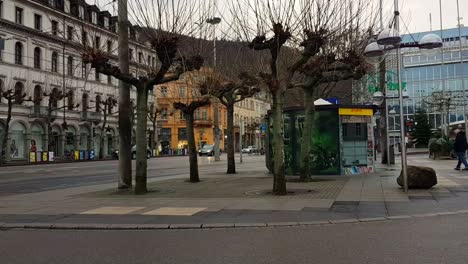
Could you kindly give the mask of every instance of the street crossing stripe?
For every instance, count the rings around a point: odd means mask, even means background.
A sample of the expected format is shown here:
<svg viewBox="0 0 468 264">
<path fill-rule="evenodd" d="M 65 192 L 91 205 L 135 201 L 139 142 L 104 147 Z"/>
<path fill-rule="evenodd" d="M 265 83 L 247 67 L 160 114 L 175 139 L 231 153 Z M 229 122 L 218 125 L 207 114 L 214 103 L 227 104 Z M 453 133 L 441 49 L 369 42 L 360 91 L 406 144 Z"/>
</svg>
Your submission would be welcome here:
<svg viewBox="0 0 468 264">
<path fill-rule="evenodd" d="M 126 214 L 139 210 L 146 208 L 144 207 L 101 207 L 99 208 L 98 208 L 80 213 L 81 214 L 94 214 L 113 215 L 121 215 Z"/>
<path fill-rule="evenodd" d="M 207 208 L 186 207 L 164 207 L 151 211 L 143 213 L 143 215 L 158 215 L 177 216 L 190 216 L 207 209 Z"/>
</svg>

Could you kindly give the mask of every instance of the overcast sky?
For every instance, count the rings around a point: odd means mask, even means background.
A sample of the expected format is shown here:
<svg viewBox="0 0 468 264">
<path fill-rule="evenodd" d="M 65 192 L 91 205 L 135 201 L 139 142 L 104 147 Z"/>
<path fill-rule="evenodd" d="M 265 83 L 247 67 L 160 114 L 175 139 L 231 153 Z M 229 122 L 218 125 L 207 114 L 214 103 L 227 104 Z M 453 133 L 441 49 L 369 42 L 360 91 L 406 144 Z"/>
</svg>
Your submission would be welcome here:
<svg viewBox="0 0 468 264">
<path fill-rule="evenodd" d="M 400 0 L 401 16 L 403 22 L 401 26 L 402 33 L 412 33 L 430 30 L 430 25 L 429 14 L 432 13 L 432 30 L 440 30 L 440 15 L 439 0 Z M 457 18 L 457 11 L 456 0 L 442 0 L 442 17 L 443 28 L 452 28 L 457 27 L 458 23 Z M 468 0 L 459 0 L 460 8 L 460 15 L 463 19 L 461 23 L 468 27 Z M 391 16 L 393 8 L 393 0 L 384 0 L 385 13 L 389 13 L 386 20 L 388 25 L 389 16 Z"/>
</svg>

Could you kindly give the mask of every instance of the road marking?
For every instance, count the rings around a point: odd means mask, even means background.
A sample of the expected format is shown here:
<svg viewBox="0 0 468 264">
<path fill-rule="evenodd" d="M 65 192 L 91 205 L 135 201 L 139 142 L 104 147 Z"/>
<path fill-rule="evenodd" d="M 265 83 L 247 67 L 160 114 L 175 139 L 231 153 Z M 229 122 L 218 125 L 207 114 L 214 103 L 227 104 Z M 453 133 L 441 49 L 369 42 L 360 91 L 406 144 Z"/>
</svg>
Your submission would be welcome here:
<svg viewBox="0 0 468 264">
<path fill-rule="evenodd" d="M 157 215 L 176 216 L 191 216 L 208 208 L 185 207 L 163 207 L 158 209 L 151 211 L 143 213 L 143 215 Z"/>
<path fill-rule="evenodd" d="M 81 214 L 95 214 L 114 215 L 119 215 L 126 214 L 139 210 L 146 208 L 144 207 L 101 207 L 99 208 L 98 208 L 80 213 Z"/>
</svg>

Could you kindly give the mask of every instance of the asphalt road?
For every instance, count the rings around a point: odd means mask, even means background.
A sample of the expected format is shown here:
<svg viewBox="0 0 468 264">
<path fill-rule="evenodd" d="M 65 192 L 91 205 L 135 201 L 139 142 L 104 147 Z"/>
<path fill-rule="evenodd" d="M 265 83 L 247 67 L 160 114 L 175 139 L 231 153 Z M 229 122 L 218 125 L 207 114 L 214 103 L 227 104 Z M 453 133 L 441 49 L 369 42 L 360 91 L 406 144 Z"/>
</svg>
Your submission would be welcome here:
<svg viewBox="0 0 468 264">
<path fill-rule="evenodd" d="M 0 196 L 5 196 L 17 194 L 38 192 L 65 188 L 110 183 L 115 183 L 118 176 L 118 160 L 69 163 L 38 165 L 12 166 L 8 167 L 0 167 Z M 153 158 L 148 160 L 148 178 L 165 177 L 184 175 L 189 173 L 188 156 L 181 157 L 171 157 Z M 213 157 L 198 157 L 200 175 L 207 172 L 215 172 L 224 173 L 226 169 L 225 153 L 220 162 L 214 162 Z M 244 155 L 245 164 L 254 163 L 265 168 L 264 156 L 252 156 Z"/>
<path fill-rule="evenodd" d="M 6 264 L 27 263 L 61 264 L 86 263 L 159 263 L 188 263 L 192 264 L 229 263 L 255 264 L 266 263 L 270 264 L 281 263 L 331 263 L 335 264 L 364 263 L 377 263 L 381 264 L 394 263 L 422 263 L 426 264 L 439 263 L 468 263 L 468 222 L 465 215 L 451 216 L 444 216 L 380 222 L 299 227 L 194 230 L 128 231 L 88 231 L 12 230 L 0 232 L 0 250 L 1 262 Z"/>
</svg>

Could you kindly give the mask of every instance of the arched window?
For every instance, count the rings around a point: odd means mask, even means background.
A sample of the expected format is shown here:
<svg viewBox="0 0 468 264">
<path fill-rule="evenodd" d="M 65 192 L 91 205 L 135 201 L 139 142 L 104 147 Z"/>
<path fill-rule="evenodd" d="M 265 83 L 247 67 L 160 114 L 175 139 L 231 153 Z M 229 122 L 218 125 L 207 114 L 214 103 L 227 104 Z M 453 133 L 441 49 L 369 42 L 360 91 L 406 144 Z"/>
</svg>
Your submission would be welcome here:
<svg viewBox="0 0 468 264">
<path fill-rule="evenodd" d="M 113 107 L 113 103 L 112 105 L 113 98 L 109 97 L 107 100 L 108 114 L 111 115 L 112 113 Z"/>
<path fill-rule="evenodd" d="M 22 104 L 24 98 L 23 95 L 24 86 L 23 83 L 19 82 L 18 81 L 15 85 L 14 89 L 15 95 L 15 103 L 18 104 Z"/>
<path fill-rule="evenodd" d="M 67 73 L 69 76 L 73 76 L 73 67 L 74 61 L 72 56 L 69 56 L 67 59 Z"/>
<path fill-rule="evenodd" d="M 37 46 L 34 50 L 34 68 L 39 69 L 41 69 L 41 49 L 38 47 Z"/>
<path fill-rule="evenodd" d="M 55 52 L 52 53 L 51 64 L 51 71 L 54 72 L 58 72 L 58 54 Z"/>
<path fill-rule="evenodd" d="M 95 111 L 97 112 L 100 112 L 101 110 L 101 96 L 99 95 L 97 95 L 95 101 L 96 101 L 95 106 L 96 104 L 95 109 L 96 107 Z"/>
<path fill-rule="evenodd" d="M 0 79 L 0 104 L 2 101 L 3 96 L 2 95 L 4 91 L 4 84 L 3 79 Z"/>
<path fill-rule="evenodd" d="M 42 99 L 42 89 L 40 85 L 36 85 L 34 88 L 34 95 L 33 102 L 35 106 L 40 106 Z"/>
<path fill-rule="evenodd" d="M 57 88 L 54 88 L 51 93 L 50 96 L 50 100 L 49 98 L 51 106 L 51 107 L 56 108 L 58 107 L 58 98 L 59 92 Z"/>
<path fill-rule="evenodd" d="M 68 110 L 73 110 L 74 108 L 74 93 L 73 91 L 69 91 L 67 96 L 68 100 L 68 106 L 67 104 Z"/>
<path fill-rule="evenodd" d="M 84 93 L 82 96 L 82 112 L 84 112 L 88 111 L 88 97 L 89 97 L 87 93 Z"/>
<path fill-rule="evenodd" d="M 16 42 L 15 47 L 15 64 L 22 65 L 23 65 L 23 46 L 21 42 Z"/>
</svg>

